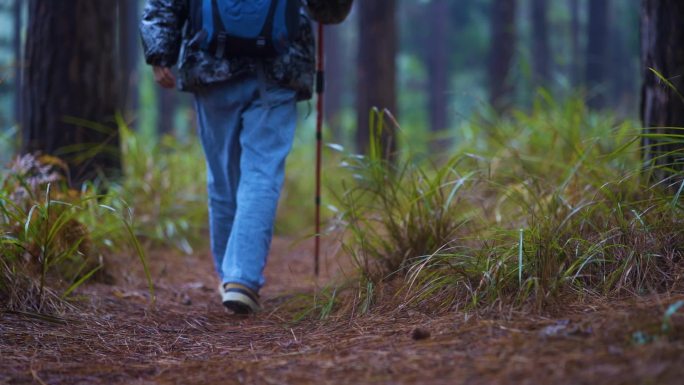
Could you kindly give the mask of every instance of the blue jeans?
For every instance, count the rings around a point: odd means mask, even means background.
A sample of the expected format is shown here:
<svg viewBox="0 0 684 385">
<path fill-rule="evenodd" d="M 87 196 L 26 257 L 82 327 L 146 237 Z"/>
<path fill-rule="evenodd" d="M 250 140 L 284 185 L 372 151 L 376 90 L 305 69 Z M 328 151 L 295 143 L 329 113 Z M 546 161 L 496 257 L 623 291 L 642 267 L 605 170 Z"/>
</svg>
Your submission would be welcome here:
<svg viewBox="0 0 684 385">
<path fill-rule="evenodd" d="M 255 76 L 240 78 L 206 87 L 194 93 L 201 142 L 206 156 L 208 178 L 209 215 L 212 251 L 216 269 L 222 283 L 240 283 L 258 292 L 264 283 L 263 271 L 265 267 L 273 233 L 273 226 L 279 197 L 284 180 L 285 160 L 291 149 L 297 119 L 295 91 L 267 84 Z"/>
</svg>

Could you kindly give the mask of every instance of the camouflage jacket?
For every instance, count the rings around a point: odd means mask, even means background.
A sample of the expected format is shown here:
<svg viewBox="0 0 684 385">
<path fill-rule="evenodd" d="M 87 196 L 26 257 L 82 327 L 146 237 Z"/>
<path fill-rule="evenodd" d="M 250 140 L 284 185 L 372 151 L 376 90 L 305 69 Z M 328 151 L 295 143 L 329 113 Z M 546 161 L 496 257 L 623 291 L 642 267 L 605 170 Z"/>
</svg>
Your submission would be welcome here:
<svg viewBox="0 0 684 385">
<path fill-rule="evenodd" d="M 142 40 L 146 62 L 151 65 L 170 67 L 178 64 L 178 89 L 191 92 L 205 85 L 228 80 L 235 77 L 256 72 L 260 60 L 262 59 L 267 79 L 296 91 L 298 100 L 305 100 L 311 98 L 315 67 L 315 43 L 310 18 L 306 13 L 302 12 L 300 17 L 301 29 L 300 37 L 293 43 L 288 52 L 272 59 L 237 58 L 219 59 L 190 42 L 197 31 L 192 31 L 191 25 L 201 17 L 201 8 L 198 0 L 147 0 L 144 10 L 140 27 Z M 327 2 L 331 0 L 308 0 L 309 5 Z M 312 16 L 319 20 L 325 18 L 315 9 Z M 333 0 L 332 2 L 346 1 L 350 0 Z"/>
</svg>

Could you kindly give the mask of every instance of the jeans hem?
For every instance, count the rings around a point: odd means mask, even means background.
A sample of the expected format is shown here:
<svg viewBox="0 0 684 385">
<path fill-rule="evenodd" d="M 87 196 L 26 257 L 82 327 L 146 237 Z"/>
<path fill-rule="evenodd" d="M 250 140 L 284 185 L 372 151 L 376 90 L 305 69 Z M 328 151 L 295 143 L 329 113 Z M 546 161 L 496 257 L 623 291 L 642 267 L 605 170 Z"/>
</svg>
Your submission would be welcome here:
<svg viewBox="0 0 684 385">
<path fill-rule="evenodd" d="M 258 293 L 260 289 L 260 287 L 253 284 L 253 282 L 248 281 L 244 279 L 231 277 L 224 277 L 222 281 L 222 286 L 228 283 L 234 283 L 242 285 L 252 290 L 256 293 Z"/>
</svg>

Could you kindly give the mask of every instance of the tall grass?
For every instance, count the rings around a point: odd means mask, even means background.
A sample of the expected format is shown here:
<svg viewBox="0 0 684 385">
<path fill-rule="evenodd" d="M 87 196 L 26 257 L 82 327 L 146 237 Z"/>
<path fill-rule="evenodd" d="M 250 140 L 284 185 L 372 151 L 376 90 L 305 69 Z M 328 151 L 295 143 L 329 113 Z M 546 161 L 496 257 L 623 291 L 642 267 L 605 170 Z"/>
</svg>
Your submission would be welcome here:
<svg viewBox="0 0 684 385">
<path fill-rule="evenodd" d="M 107 258 L 129 250 L 139 257 L 153 298 L 154 288 L 148 265 L 146 249 L 163 244 L 175 246 L 187 252 L 192 252 L 192 244 L 198 244 L 206 225 L 206 205 L 201 151 L 197 145 L 181 143 L 171 138 L 163 138 L 160 143 L 142 141 L 142 136 L 129 130 L 123 122 L 119 121 L 123 167 L 122 179 L 102 180 L 86 184 L 78 191 L 69 188 L 62 176 L 68 174 L 68 166 L 57 157 L 28 155 L 17 157 L 0 176 L 0 308 L 41 313 L 59 312 L 70 306 L 66 300 L 83 283 L 105 270 Z"/>
<path fill-rule="evenodd" d="M 511 118 L 492 121 L 477 119 L 463 128 L 463 136 L 447 160 L 434 163 L 428 157 L 404 156 L 390 162 L 372 153 L 367 157 L 349 156 L 346 163 L 356 176 L 339 199 L 347 235 L 346 247 L 359 271 L 362 288 L 389 285 L 396 288 L 394 298 L 401 303 L 422 306 L 432 309 L 491 306 L 502 303 L 547 307 L 568 297 L 630 295 L 682 289 L 684 241 L 682 193 L 652 181 L 653 166 L 644 167 L 639 146 L 642 133 L 632 122 L 617 123 L 611 116 L 588 112 L 580 99 L 557 105 L 549 96 L 538 99 L 531 113 L 515 112 Z M 359 290 L 353 297 L 357 304 L 377 302 L 377 290 Z M 681 136 L 671 135 L 667 140 L 682 145 Z M 682 180 L 682 173 L 675 174 L 670 184 Z"/>
<path fill-rule="evenodd" d="M 203 156 L 197 143 L 184 144 L 170 137 L 164 137 L 159 142 L 142 140 L 142 136 L 129 130 L 122 120 L 118 122 L 123 164 L 122 177 L 115 180 L 100 180 L 93 184 L 87 184 L 79 191 L 69 189 L 61 175 L 69 174 L 67 165 L 57 158 L 46 156 L 37 157 L 30 155 L 18 157 L 9 169 L 3 171 L 0 192 L 0 228 L 2 232 L 0 243 L 0 306 L 8 309 L 43 313 L 63 310 L 69 304 L 64 301 L 78 287 L 105 267 L 105 256 L 131 249 L 140 259 L 153 297 L 154 290 L 146 256 L 147 248 L 164 245 L 172 245 L 188 253 L 193 252 L 193 246 L 201 245 L 207 222 Z"/>
<path fill-rule="evenodd" d="M 131 229 L 131 218 L 124 212 L 102 203 L 104 196 L 98 195 L 87 186 L 81 191 L 70 190 L 58 170 L 66 166 L 58 159 L 47 156 L 37 158 L 31 155 L 25 155 L 16 159 L 8 170 L 3 173 L 0 191 L 0 301 L 0 307 L 11 310 L 45 313 L 59 312 L 68 306 L 64 300 L 78 287 L 102 268 L 105 249 L 120 249 L 126 245 L 132 246 L 136 251 L 147 273 L 151 294 L 153 292 L 145 255 Z"/>
<path fill-rule="evenodd" d="M 145 140 L 143 135 L 131 131 L 123 122 L 119 122 L 123 168 L 123 179 L 108 183 L 109 196 L 123 198 L 127 206 L 131 207 L 135 218 L 134 227 L 136 235 L 151 246 L 171 245 L 190 255 L 198 245 L 202 248 L 203 235 L 207 232 L 207 208 L 205 169 L 204 158 L 199 144 L 195 141 L 184 143 L 170 136 L 163 136 L 157 141 Z"/>
</svg>

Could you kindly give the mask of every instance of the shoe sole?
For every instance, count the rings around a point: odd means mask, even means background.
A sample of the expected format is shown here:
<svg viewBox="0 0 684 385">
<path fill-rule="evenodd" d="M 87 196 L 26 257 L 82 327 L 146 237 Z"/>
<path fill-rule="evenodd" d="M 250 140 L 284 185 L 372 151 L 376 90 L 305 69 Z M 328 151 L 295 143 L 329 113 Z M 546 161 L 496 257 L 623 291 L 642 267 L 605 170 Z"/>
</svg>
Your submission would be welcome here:
<svg viewBox="0 0 684 385">
<path fill-rule="evenodd" d="M 225 307 L 230 310 L 237 314 L 247 314 L 254 313 L 258 312 L 260 308 L 258 303 L 248 296 L 248 295 L 241 292 L 228 289 L 230 290 L 222 290 L 222 302 Z"/>
</svg>

